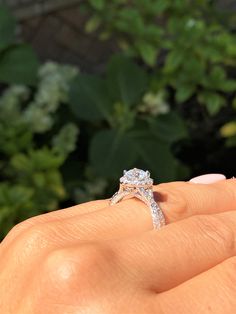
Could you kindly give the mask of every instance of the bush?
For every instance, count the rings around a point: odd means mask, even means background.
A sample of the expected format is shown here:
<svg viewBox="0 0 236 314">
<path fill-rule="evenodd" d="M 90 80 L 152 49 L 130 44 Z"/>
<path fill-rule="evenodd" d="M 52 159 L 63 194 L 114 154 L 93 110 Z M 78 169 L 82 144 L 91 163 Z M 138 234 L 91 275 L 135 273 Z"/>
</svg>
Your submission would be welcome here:
<svg viewBox="0 0 236 314">
<path fill-rule="evenodd" d="M 39 79 L 38 86 L 34 91 L 23 85 L 14 85 L 6 89 L 0 100 L 0 151 L 1 159 L 0 164 L 1 172 L 0 195 L 0 215 L 1 237 L 16 223 L 31 216 L 49 211 L 58 208 L 59 202 L 66 197 L 66 193 L 63 183 L 60 168 L 64 163 L 69 153 L 73 151 L 76 144 L 78 129 L 76 125 L 64 119 L 57 121 L 56 117 L 60 104 L 66 101 L 68 92 L 68 83 L 75 75 L 77 71 L 71 67 L 61 66 L 51 63 L 42 66 L 39 71 Z"/>
<path fill-rule="evenodd" d="M 236 43 L 234 34 L 230 32 L 228 27 L 222 23 L 222 17 L 210 1 L 169 0 L 153 1 L 140 0 L 136 1 L 121 0 L 90 0 L 88 8 L 92 15 L 85 28 L 89 32 L 94 31 L 99 27 L 101 39 L 112 37 L 116 40 L 119 47 L 129 56 L 142 59 L 156 74 L 153 84 L 155 89 L 171 87 L 175 90 L 175 103 L 182 103 L 194 96 L 199 104 L 204 104 L 210 114 L 216 114 L 226 103 L 225 94 L 234 92 L 236 88 L 236 83 L 226 71 L 236 66 Z"/>
<path fill-rule="evenodd" d="M 186 137 L 187 137 L 187 129 L 183 120 L 177 112 L 170 110 L 170 106 L 167 101 L 165 93 L 161 90 L 157 92 L 153 92 L 149 90 L 150 86 L 151 76 L 143 69 L 127 59 L 120 56 L 114 56 L 109 63 L 106 75 L 102 78 L 94 75 L 87 75 L 79 74 L 73 82 L 71 86 L 70 99 L 71 108 L 78 119 L 86 121 L 86 127 L 89 127 L 91 135 L 88 140 L 89 164 L 95 174 L 108 179 L 116 179 L 121 173 L 123 169 L 138 165 L 150 169 L 154 177 L 162 181 L 167 181 L 180 176 L 178 175 L 187 169 L 176 159 L 171 150 L 172 144 Z"/>
<path fill-rule="evenodd" d="M 219 9 L 214 1 L 164 0 L 147 1 L 143 0 L 134 1 L 122 0 L 91 0 L 82 5 L 83 9 L 90 17 L 85 26 L 85 30 L 89 33 L 94 32 L 103 40 L 111 39 L 116 43 L 122 54 L 131 58 L 146 70 L 149 80 L 147 93 L 158 95 L 165 95 L 165 100 L 169 105 L 170 109 L 183 118 L 190 134 L 189 139 L 174 146 L 171 150 L 172 155 L 177 156 L 189 167 L 192 174 L 208 171 L 223 171 L 230 174 L 236 170 L 233 160 L 235 156 L 236 136 L 236 100 L 235 96 L 236 86 L 236 47 L 235 24 L 236 12 Z M 172 123 L 165 122 L 166 131 L 171 127 Z M 169 167 L 164 163 L 156 163 L 160 166 Z M 175 174 L 172 179 L 180 178 Z M 157 124 L 160 117 L 156 117 Z"/>
</svg>

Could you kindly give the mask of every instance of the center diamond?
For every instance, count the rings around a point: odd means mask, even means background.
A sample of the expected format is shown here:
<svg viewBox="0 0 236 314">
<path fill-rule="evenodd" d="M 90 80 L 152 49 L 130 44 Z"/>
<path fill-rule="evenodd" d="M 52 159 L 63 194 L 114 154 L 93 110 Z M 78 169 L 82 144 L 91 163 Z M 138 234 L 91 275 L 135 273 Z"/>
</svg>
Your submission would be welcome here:
<svg viewBox="0 0 236 314">
<path fill-rule="evenodd" d="M 153 184 L 153 180 L 150 178 L 150 174 L 149 171 L 144 171 L 140 169 L 135 168 L 128 171 L 124 171 L 124 174 L 122 178 L 121 176 L 120 182 L 124 184 L 137 185 L 151 185 Z"/>
</svg>

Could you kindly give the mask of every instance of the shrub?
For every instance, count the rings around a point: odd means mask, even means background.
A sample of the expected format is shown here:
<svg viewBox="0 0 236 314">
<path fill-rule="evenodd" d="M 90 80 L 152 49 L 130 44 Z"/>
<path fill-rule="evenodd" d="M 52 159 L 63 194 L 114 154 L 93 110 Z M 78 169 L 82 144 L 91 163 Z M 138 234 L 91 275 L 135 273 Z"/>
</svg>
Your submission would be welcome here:
<svg viewBox="0 0 236 314">
<path fill-rule="evenodd" d="M 171 109 L 164 91 L 153 92 L 149 90 L 152 77 L 141 67 L 121 56 L 114 56 L 109 62 L 106 74 L 103 78 L 95 75 L 80 74 L 76 77 L 71 86 L 70 97 L 71 109 L 80 121 L 86 121 L 86 127 L 90 128 L 90 136 L 88 140 L 89 164 L 95 174 L 103 178 L 116 179 L 121 174 L 122 170 L 136 165 L 150 169 L 154 177 L 160 181 L 166 181 L 179 177 L 180 173 L 186 172 L 186 168 L 175 157 L 171 149 L 173 144 L 187 136 L 187 129 L 183 120 L 178 113 Z"/>
<path fill-rule="evenodd" d="M 90 0 L 82 5 L 83 10 L 88 14 L 89 18 L 84 29 L 89 33 L 94 32 L 102 40 L 110 39 L 117 44 L 117 48 L 123 54 L 145 69 L 149 82 L 147 93 L 153 95 L 165 95 L 165 101 L 173 111 L 184 119 L 190 136 L 187 140 L 171 145 L 171 155 L 180 158 L 185 165 L 189 167 L 192 175 L 209 171 L 221 171 L 231 175 L 236 169 L 234 165 L 236 141 L 235 123 L 236 119 L 235 93 L 236 89 L 236 49 L 235 24 L 236 12 L 219 9 L 215 1 L 163 0 L 154 0 L 150 1 L 142 0 L 135 1 L 125 0 Z M 165 122 L 166 133 L 171 128 L 172 122 Z M 179 177 L 176 172 L 172 179 L 187 178 L 183 174 Z M 155 168 L 166 168 L 166 164 L 157 163 Z M 121 77 L 119 83 L 129 85 L 125 79 Z M 116 90 L 117 82 L 112 88 Z"/>
<path fill-rule="evenodd" d="M 6 89 L 0 100 L 0 151 L 1 159 L 0 164 L 1 172 L 0 195 L 0 223 L 1 237 L 16 223 L 31 216 L 49 211 L 58 208 L 59 202 L 65 198 L 66 194 L 60 169 L 70 153 L 74 150 L 76 143 L 78 131 L 78 127 L 71 122 L 66 122 L 66 119 L 57 120 L 56 116 L 61 104 L 65 103 L 67 98 L 69 81 L 74 77 L 77 72 L 74 68 L 64 66 L 60 66 L 53 63 L 48 63 L 39 68 L 39 82 L 37 87 L 34 91 L 23 85 L 14 85 Z"/>
<path fill-rule="evenodd" d="M 236 90 L 236 82 L 229 74 L 229 69 L 236 67 L 236 44 L 235 35 L 230 30 L 230 26 L 223 23 L 223 18 L 213 1 L 165 0 L 154 0 L 150 1 L 142 0 L 135 1 L 125 0 L 89 0 L 86 8 L 92 16 L 88 21 L 86 27 L 87 33 L 97 30 L 102 40 L 112 37 L 125 54 L 134 58 L 140 58 L 157 73 L 154 82 L 154 88 L 172 87 L 175 92 L 175 103 L 182 103 L 194 96 L 199 104 L 205 105 L 210 114 L 216 114 L 227 103 L 225 95 L 230 95 Z"/>
</svg>

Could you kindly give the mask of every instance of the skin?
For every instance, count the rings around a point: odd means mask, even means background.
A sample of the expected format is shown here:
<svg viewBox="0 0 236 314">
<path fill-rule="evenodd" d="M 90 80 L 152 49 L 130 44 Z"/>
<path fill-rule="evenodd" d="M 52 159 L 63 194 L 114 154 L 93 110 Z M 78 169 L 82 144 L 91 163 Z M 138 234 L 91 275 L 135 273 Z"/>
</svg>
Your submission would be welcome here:
<svg viewBox="0 0 236 314">
<path fill-rule="evenodd" d="M 108 200 L 96 201 L 32 218 L 14 227 L 0 245 L 0 312 L 6 314 L 121 314 L 197 314 L 201 313 L 234 314 L 236 307 L 236 210 L 236 180 L 232 179 L 208 185 L 178 182 L 159 185 L 155 187 L 156 197 L 165 215 L 168 224 L 159 231 L 153 230 L 149 209 L 139 200 L 129 199 L 110 207 Z"/>
</svg>

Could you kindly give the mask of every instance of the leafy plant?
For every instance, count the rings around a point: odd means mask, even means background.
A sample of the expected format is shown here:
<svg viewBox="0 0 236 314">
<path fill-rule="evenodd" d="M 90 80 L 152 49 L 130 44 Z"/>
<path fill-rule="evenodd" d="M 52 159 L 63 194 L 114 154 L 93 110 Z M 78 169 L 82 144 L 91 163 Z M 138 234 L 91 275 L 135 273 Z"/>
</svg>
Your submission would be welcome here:
<svg viewBox="0 0 236 314">
<path fill-rule="evenodd" d="M 71 86 L 70 97 L 71 108 L 75 114 L 79 119 L 84 120 L 94 129 L 92 138 L 89 144 L 89 161 L 92 168 L 96 174 L 104 178 L 113 179 L 120 175 L 123 169 L 138 165 L 145 167 L 151 170 L 153 175 L 160 180 L 170 180 L 178 177 L 179 170 L 184 168 L 174 156 L 171 149 L 173 143 L 187 136 L 187 130 L 184 122 L 177 112 L 171 111 L 164 94 L 160 92 L 156 94 L 149 92 L 150 78 L 145 70 L 135 64 L 126 58 L 119 56 L 114 56 L 108 65 L 106 74 L 104 78 L 93 75 L 80 74 L 76 77 Z"/>
<path fill-rule="evenodd" d="M 227 102 L 227 95 L 231 95 L 236 89 L 236 81 L 229 73 L 228 69 L 236 67 L 236 38 L 234 33 L 229 31 L 229 26 L 225 22 L 213 1 L 202 1 L 154 0 L 150 1 L 142 0 L 135 1 L 123 0 L 90 0 L 83 6 L 91 14 L 85 28 L 88 33 L 98 31 L 101 40 L 112 38 L 126 55 L 135 58 L 140 57 L 156 74 L 156 79 L 152 82 L 155 89 L 170 87 L 174 89 L 176 103 L 183 103 L 195 97 L 198 104 L 206 107 L 210 115 L 216 115 Z"/>
<path fill-rule="evenodd" d="M 23 85 L 17 85 L 9 87 L 4 93 L 0 100 L 0 154 L 1 158 L 0 163 L 1 174 L 0 191 L 0 238 L 16 223 L 31 216 L 59 208 L 59 202 L 65 198 L 66 194 L 60 169 L 65 162 L 68 156 L 75 148 L 78 131 L 78 127 L 73 123 L 64 119 L 58 123 L 55 117 L 61 105 L 67 101 L 68 85 L 71 79 L 76 75 L 77 71 L 73 68 L 66 66 L 62 66 L 52 63 L 47 63 L 40 68 L 38 76 L 39 85 L 35 91 Z"/>
<path fill-rule="evenodd" d="M 31 85 L 36 83 L 37 76 L 37 72 L 39 65 L 38 59 L 35 53 L 31 47 L 27 44 L 22 43 L 17 41 L 16 30 L 17 26 L 14 18 L 6 6 L 0 4 L 0 82 L 18 84 L 29 84 Z"/>
</svg>

